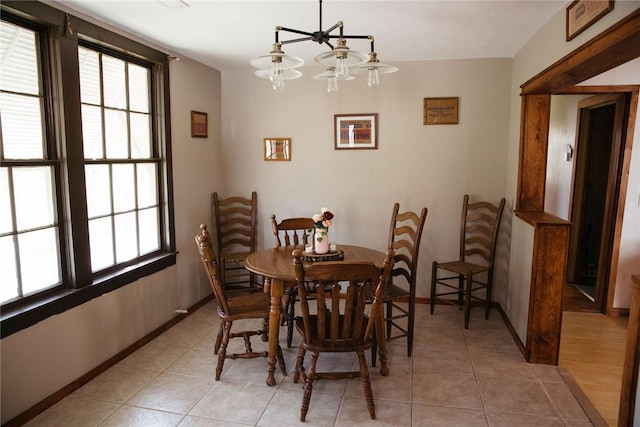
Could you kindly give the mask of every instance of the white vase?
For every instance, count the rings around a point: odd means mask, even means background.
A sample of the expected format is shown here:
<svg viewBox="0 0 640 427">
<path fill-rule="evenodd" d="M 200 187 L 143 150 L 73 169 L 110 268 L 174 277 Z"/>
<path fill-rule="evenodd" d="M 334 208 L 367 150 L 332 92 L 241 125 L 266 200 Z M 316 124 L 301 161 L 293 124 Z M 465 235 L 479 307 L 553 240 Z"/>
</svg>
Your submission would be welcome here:
<svg viewBox="0 0 640 427">
<path fill-rule="evenodd" d="M 314 248 L 316 254 L 326 254 L 329 250 L 329 245 L 328 228 L 316 228 L 314 235 Z"/>
</svg>

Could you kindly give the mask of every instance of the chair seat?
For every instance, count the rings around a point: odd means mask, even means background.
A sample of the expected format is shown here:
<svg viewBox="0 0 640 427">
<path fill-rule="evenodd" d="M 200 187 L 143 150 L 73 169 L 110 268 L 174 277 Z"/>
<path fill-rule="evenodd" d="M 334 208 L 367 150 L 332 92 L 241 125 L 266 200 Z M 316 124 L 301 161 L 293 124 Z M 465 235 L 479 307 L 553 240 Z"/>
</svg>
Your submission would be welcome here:
<svg viewBox="0 0 640 427">
<path fill-rule="evenodd" d="M 227 263 L 234 262 L 242 262 L 252 253 L 250 252 L 238 252 L 236 253 L 227 253 L 222 255 L 222 259 Z"/>
<path fill-rule="evenodd" d="M 249 318 L 254 318 L 269 315 L 270 305 L 270 298 L 268 294 L 264 292 L 258 292 L 250 294 L 227 299 L 230 313 L 227 315 L 221 312 L 220 306 L 218 310 L 220 316 L 226 319 L 235 320 Z"/>
<path fill-rule="evenodd" d="M 396 299 L 411 296 L 409 291 L 391 283 L 388 283 L 384 290 L 383 298 L 383 302 L 387 302 Z"/>
<path fill-rule="evenodd" d="M 358 349 L 369 349 L 371 346 L 371 340 L 365 341 L 364 337 L 356 339 L 339 339 L 335 340 L 325 339 L 319 339 L 320 335 L 317 326 L 317 315 L 310 315 L 310 337 L 305 336 L 304 321 L 301 316 L 296 317 L 295 324 L 297 330 L 303 338 L 303 342 L 306 348 L 310 351 L 316 351 L 315 348 L 321 349 L 322 352 L 352 352 Z M 331 325 L 331 318 L 326 317 L 325 332 L 324 336 L 330 337 Z M 339 330 L 338 335 L 343 337 L 344 315 L 339 315 Z M 368 324 L 369 318 L 365 316 L 364 319 L 361 319 L 363 336 Z M 355 327 L 355 321 L 351 321 L 351 328 Z"/>
<path fill-rule="evenodd" d="M 470 274 L 476 274 L 484 272 L 489 270 L 489 267 L 479 265 L 463 261 L 455 261 L 453 262 L 438 263 L 436 267 L 443 269 L 456 273 L 465 275 Z"/>
</svg>

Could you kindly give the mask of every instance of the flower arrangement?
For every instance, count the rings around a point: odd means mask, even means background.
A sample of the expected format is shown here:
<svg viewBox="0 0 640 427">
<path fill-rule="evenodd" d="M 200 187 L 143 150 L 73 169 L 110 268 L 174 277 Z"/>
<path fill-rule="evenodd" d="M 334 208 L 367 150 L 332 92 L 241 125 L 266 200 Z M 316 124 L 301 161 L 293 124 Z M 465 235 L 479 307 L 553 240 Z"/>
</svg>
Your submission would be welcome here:
<svg viewBox="0 0 640 427">
<path fill-rule="evenodd" d="M 324 207 L 321 209 L 321 213 L 317 213 L 312 216 L 313 221 L 316 228 L 320 228 L 325 229 L 332 225 L 332 220 L 334 217 L 334 215 L 328 208 Z"/>
</svg>

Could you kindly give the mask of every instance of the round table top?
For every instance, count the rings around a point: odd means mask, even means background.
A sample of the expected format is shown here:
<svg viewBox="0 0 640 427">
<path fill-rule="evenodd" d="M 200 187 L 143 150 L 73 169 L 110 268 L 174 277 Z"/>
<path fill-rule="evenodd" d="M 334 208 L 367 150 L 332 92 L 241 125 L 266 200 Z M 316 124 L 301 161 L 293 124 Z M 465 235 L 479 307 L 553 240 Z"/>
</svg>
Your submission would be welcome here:
<svg viewBox="0 0 640 427">
<path fill-rule="evenodd" d="M 255 252 L 251 254 L 246 258 L 244 263 L 246 268 L 253 272 L 264 276 L 289 282 L 293 282 L 296 280 L 292 253 L 295 248 L 305 251 L 303 246 L 282 246 L 284 247 L 266 249 Z M 344 259 L 341 261 L 357 261 L 372 262 L 377 266 L 382 268 L 386 254 L 377 250 L 357 246 L 345 245 L 338 245 L 338 248 L 344 252 Z"/>
</svg>

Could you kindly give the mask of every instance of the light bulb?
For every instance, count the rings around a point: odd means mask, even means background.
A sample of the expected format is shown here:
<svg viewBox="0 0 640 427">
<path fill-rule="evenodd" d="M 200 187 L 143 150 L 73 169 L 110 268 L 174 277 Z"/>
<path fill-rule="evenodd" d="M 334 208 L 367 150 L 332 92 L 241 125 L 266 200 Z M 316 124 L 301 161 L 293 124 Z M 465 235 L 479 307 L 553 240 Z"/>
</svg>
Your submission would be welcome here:
<svg viewBox="0 0 640 427">
<path fill-rule="evenodd" d="M 284 72 L 281 70 L 276 73 L 273 76 L 271 80 L 273 89 L 277 92 L 281 92 L 284 88 L 285 82 L 284 76 Z"/>
<path fill-rule="evenodd" d="M 370 67 L 368 71 L 368 80 L 367 82 L 369 87 L 374 88 L 379 86 L 379 74 L 378 67 Z"/>
<path fill-rule="evenodd" d="M 338 57 L 336 61 L 335 71 L 336 77 L 341 78 L 343 78 L 349 76 L 349 70 L 348 66 L 347 59 L 346 57 Z"/>
<path fill-rule="evenodd" d="M 338 90 L 338 81 L 336 77 L 329 77 L 327 80 L 327 92 L 332 93 L 337 92 Z"/>
<path fill-rule="evenodd" d="M 275 78 L 276 79 L 278 75 L 282 73 L 282 63 L 279 61 L 272 61 L 271 63 L 269 79 L 273 82 Z"/>
</svg>

